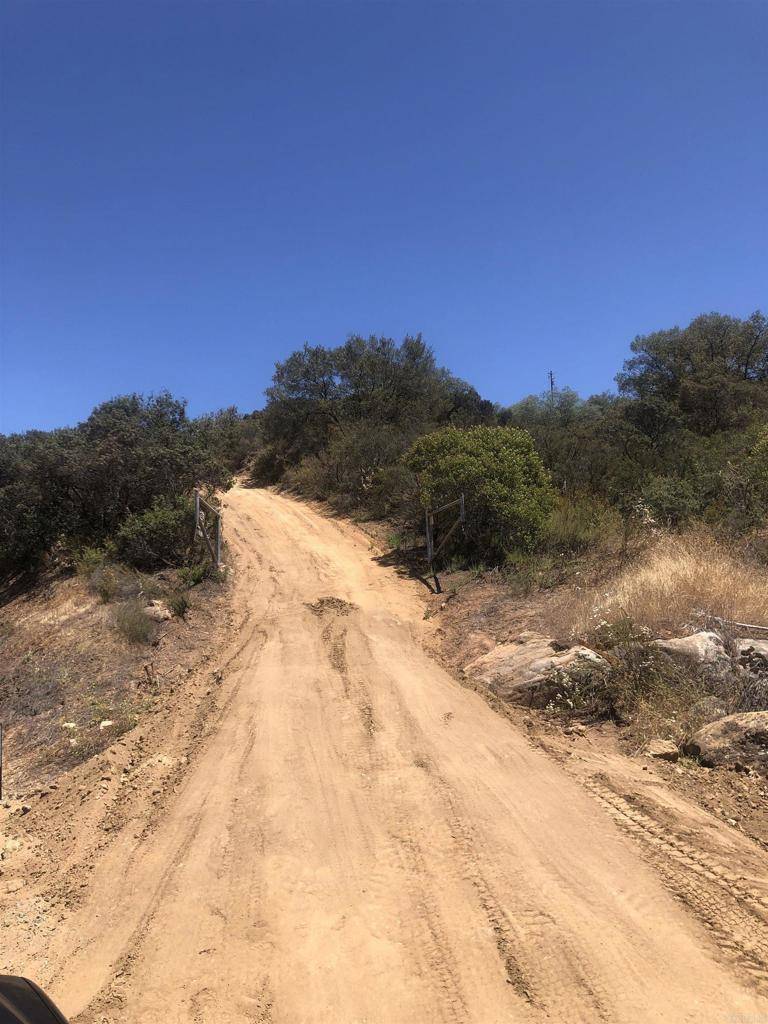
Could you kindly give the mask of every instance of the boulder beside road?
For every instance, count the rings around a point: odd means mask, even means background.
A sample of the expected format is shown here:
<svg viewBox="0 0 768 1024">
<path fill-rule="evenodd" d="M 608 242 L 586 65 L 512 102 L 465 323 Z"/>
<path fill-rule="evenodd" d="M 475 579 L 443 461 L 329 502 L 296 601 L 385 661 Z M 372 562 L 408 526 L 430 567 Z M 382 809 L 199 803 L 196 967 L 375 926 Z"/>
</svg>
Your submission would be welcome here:
<svg viewBox="0 0 768 1024">
<path fill-rule="evenodd" d="M 560 674 L 578 670 L 588 667 L 607 669 L 607 662 L 593 651 L 580 645 L 565 649 L 559 648 L 555 641 L 540 634 L 527 632 L 520 635 L 516 642 L 501 644 L 467 664 L 463 671 L 468 677 L 482 682 L 501 698 L 510 702 L 529 706 L 544 707 L 557 689 Z"/>
<path fill-rule="evenodd" d="M 718 634 L 712 631 L 701 631 L 688 636 L 671 639 L 661 639 L 653 641 L 654 645 L 671 656 L 685 659 L 706 668 L 727 668 L 730 664 L 730 658 L 722 639 Z"/>
<path fill-rule="evenodd" d="M 768 710 L 733 714 L 710 723 L 697 731 L 686 747 L 686 752 L 696 757 L 707 767 L 727 766 L 740 768 L 751 767 L 768 769 Z"/>
<path fill-rule="evenodd" d="M 658 739 L 651 740 L 647 743 L 644 749 L 645 755 L 651 758 L 675 762 L 678 760 L 679 754 L 678 746 L 672 740 Z"/>
</svg>

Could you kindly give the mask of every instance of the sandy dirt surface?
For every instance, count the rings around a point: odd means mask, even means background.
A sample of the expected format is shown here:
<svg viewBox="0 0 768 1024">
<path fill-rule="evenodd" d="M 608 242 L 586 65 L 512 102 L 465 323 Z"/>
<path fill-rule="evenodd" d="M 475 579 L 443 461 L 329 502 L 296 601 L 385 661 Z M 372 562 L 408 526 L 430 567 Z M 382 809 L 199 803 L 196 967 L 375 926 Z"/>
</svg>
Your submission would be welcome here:
<svg viewBox="0 0 768 1024">
<path fill-rule="evenodd" d="M 226 524 L 235 559 L 233 647 L 153 725 L 125 736 L 97 763 L 82 767 L 25 815 L 13 814 L 2 827 L 17 843 L 0 882 L 4 968 L 34 976 L 79 1024 L 218 1024 L 254 1022 L 376 1024 L 443 1022 L 713 1022 L 768 1021 L 768 910 L 763 851 L 741 835 L 714 836 L 702 853 L 694 831 L 715 828 L 701 810 L 685 841 L 662 827 L 602 772 L 573 768 L 448 675 L 423 649 L 422 601 L 417 588 L 382 565 L 360 531 L 273 492 L 235 488 L 225 499 Z M 669 816 L 689 813 L 678 797 L 669 797 Z"/>
</svg>

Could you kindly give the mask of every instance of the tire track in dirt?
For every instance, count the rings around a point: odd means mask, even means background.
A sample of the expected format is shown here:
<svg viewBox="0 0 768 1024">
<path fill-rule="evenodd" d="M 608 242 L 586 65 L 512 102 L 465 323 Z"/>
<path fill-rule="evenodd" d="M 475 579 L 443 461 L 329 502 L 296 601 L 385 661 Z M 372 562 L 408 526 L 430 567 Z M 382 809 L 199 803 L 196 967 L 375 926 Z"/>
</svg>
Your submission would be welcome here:
<svg viewBox="0 0 768 1024">
<path fill-rule="evenodd" d="M 423 924 L 424 932 L 419 944 L 429 951 L 425 961 L 428 968 L 441 979 L 441 987 L 449 1012 L 448 1021 L 458 1024 L 465 1019 L 467 1007 L 448 938 L 440 916 L 438 903 L 432 890 L 433 884 L 421 845 L 404 804 L 390 791 L 387 795 L 387 805 L 399 811 L 397 825 L 389 832 L 396 845 L 396 857 L 405 876 L 417 918 Z M 530 1006 L 543 1010 L 542 1002 L 533 995 L 531 982 L 519 960 L 514 947 L 519 946 L 508 918 L 479 867 L 479 860 L 469 829 L 456 813 L 455 799 L 446 782 L 435 773 L 434 768 L 426 758 L 416 755 L 414 764 L 425 771 L 437 788 L 437 792 L 446 814 L 447 827 L 462 864 L 459 875 L 470 881 L 487 922 L 508 984 Z M 366 735 L 371 739 L 378 730 L 369 691 L 361 681 L 359 672 L 350 673 L 346 645 L 347 630 L 339 624 L 339 617 L 349 615 L 354 609 L 338 599 L 325 598 L 309 608 L 327 619 L 322 635 L 332 665 L 342 678 L 345 696 L 354 696 Z M 404 706 L 400 706 L 400 712 L 415 748 L 419 738 L 418 729 Z M 381 767 L 382 759 L 377 758 L 376 763 Z"/>
<path fill-rule="evenodd" d="M 495 944 L 496 952 L 508 984 L 523 1001 L 532 1008 L 548 1014 L 549 1010 L 568 1008 L 572 1021 L 611 1021 L 611 999 L 605 988 L 597 980 L 588 978 L 581 965 L 578 949 L 563 935 L 556 921 L 539 908 L 535 909 L 537 900 L 522 872 L 513 872 L 512 885 L 506 884 L 506 907 L 484 871 L 476 834 L 458 795 L 439 771 L 431 756 L 423 752 L 426 739 L 400 692 L 390 679 L 389 695 L 395 705 L 399 725 L 415 754 L 413 762 L 430 782 L 433 796 L 439 801 L 456 857 L 461 866 L 457 876 L 470 882 Z M 541 965 L 551 959 L 550 951 L 556 940 L 559 962 L 543 975 Z M 366 650 L 366 657 L 361 659 L 359 649 L 356 660 L 365 662 L 372 655 L 365 636 L 356 638 Z M 581 1000 L 574 998 L 574 983 L 585 1004 L 583 1014 L 576 1004 Z M 453 713 L 449 712 L 441 718 L 446 723 L 452 719 Z M 516 895 L 510 906 L 509 891 Z M 505 874 L 510 875 L 510 867 L 505 864 Z"/>
<path fill-rule="evenodd" d="M 404 823 L 403 828 L 392 833 L 396 848 L 396 856 L 414 911 L 413 921 L 417 934 L 411 948 L 417 950 L 425 968 L 436 981 L 441 996 L 440 1007 L 440 1020 L 446 1024 L 463 1024 L 468 1018 L 468 1007 L 459 976 L 449 937 L 444 926 L 423 851 L 414 827 Z"/>
<path fill-rule="evenodd" d="M 762 992 L 768 992 L 768 901 L 726 875 L 721 866 L 632 805 L 610 782 L 609 778 L 597 775 L 583 782 L 585 787 L 605 808 L 617 824 L 639 844 L 665 884 L 716 937 L 718 946 L 739 969 L 746 972 Z"/>
<path fill-rule="evenodd" d="M 637 843 L 645 860 L 652 866 L 669 892 L 683 904 L 693 917 L 710 931 L 716 940 L 715 948 L 731 966 L 746 974 L 761 992 L 768 993 L 768 900 L 727 873 L 723 860 L 705 854 L 648 813 L 644 813 L 635 805 L 633 796 L 625 796 L 605 773 L 597 773 L 588 778 L 571 766 L 569 753 L 526 735 L 531 748 L 543 751 L 595 798 L 619 828 Z M 459 677 L 461 685 L 479 694 L 496 712 L 516 724 L 514 712 L 481 684 Z"/>
<path fill-rule="evenodd" d="M 415 926 L 418 933 L 411 946 L 417 950 L 425 971 L 438 980 L 440 1003 L 435 1009 L 442 1024 L 464 1024 L 467 1020 L 467 1005 L 433 889 L 433 884 L 416 831 L 404 813 L 397 816 L 398 825 L 388 829 L 391 840 L 390 852 L 400 871 L 413 910 L 411 929 Z M 307 607 L 323 621 L 321 636 L 331 666 L 341 680 L 345 699 L 350 700 L 356 708 L 364 736 L 369 771 L 382 770 L 386 759 L 375 749 L 375 735 L 380 729 L 374 710 L 369 690 L 357 673 L 350 673 L 346 647 L 347 627 L 341 622 L 357 610 L 354 605 L 339 598 L 325 596 Z M 398 807 L 391 800 L 391 791 L 388 807 Z"/>
<path fill-rule="evenodd" d="M 646 822 L 631 822 L 624 807 L 615 826 L 602 803 L 472 693 L 456 685 L 421 649 L 421 603 L 412 587 L 377 562 L 349 524 L 344 529 L 280 494 L 236 488 L 225 498 L 237 564 L 232 602 L 242 634 L 218 664 L 227 677 L 190 709 L 181 687 L 139 751 L 141 764 L 163 761 L 164 790 L 154 811 L 138 803 L 153 821 L 143 833 L 141 820 L 117 819 L 100 862 L 93 857 L 96 841 L 83 844 L 82 873 L 94 874 L 84 902 L 51 940 L 41 929 L 35 955 L 55 981 L 53 996 L 79 1024 L 154 1024 L 165 1019 L 192 1024 L 503 1024 L 660 1024 L 767 1015 L 768 1001 L 754 990 L 765 945 L 754 918 L 765 908 L 745 901 L 750 885 L 721 879 L 704 860 L 693 870 L 686 850 L 669 850 Z M 709 901 L 739 938 L 727 971 L 707 933 L 662 883 L 669 862 L 683 873 L 672 880 L 693 902 Z M 19 963 L 30 932 L 15 924 L 4 933 Z M 150 789 L 156 778 L 149 766 L 136 785 Z M 638 830 L 640 850 L 621 833 Z M 65 808 L 77 815 L 76 797 Z"/>
<path fill-rule="evenodd" d="M 347 629 L 340 621 L 356 611 L 355 606 L 339 598 L 325 596 L 307 607 L 325 622 L 321 637 L 327 649 L 331 665 L 341 678 L 345 697 L 351 700 L 356 707 L 366 733 L 371 739 L 380 727 L 375 715 L 370 693 L 365 683 L 356 675 L 353 680 L 350 674 L 345 645 Z"/>
<path fill-rule="evenodd" d="M 111 1008 L 123 1006 L 124 1000 L 122 992 L 130 980 L 134 965 L 140 953 L 142 945 L 152 922 L 160 910 L 164 895 L 199 832 L 203 819 L 206 801 L 204 800 L 198 813 L 191 823 L 162 874 L 145 910 L 132 932 L 125 950 L 112 969 L 110 978 L 84 1010 L 74 1018 L 73 1024 L 92 1024 L 98 1015 L 110 1012 Z"/>
</svg>

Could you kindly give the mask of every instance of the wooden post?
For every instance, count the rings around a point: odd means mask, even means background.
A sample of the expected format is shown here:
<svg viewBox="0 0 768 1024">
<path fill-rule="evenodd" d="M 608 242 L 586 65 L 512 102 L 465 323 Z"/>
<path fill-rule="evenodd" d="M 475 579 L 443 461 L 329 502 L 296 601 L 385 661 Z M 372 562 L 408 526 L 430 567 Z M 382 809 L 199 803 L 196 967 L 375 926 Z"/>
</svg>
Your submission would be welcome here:
<svg viewBox="0 0 768 1024">
<path fill-rule="evenodd" d="M 221 535 L 222 531 L 221 524 L 221 513 L 219 512 L 216 521 L 216 568 L 219 569 L 221 565 Z"/>
<path fill-rule="evenodd" d="M 3 750 L 4 732 L 4 728 L 2 724 L 0 724 L 0 801 L 2 800 L 3 794 Z"/>
</svg>

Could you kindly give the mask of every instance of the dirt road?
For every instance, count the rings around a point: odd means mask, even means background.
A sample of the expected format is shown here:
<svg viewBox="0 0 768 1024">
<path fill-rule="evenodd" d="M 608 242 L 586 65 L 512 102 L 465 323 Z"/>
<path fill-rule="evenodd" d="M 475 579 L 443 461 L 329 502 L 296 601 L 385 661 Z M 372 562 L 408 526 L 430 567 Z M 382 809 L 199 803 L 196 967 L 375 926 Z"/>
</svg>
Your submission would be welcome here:
<svg viewBox="0 0 768 1024">
<path fill-rule="evenodd" d="M 149 834 L 133 835 L 127 823 L 94 862 L 87 899 L 45 942 L 34 963 L 67 1013 L 81 1020 L 142 1024 L 278 1022 L 282 1024 L 429 1024 L 433 1022 L 707 1022 L 768 1021 L 768 1004 L 753 977 L 724 959 L 712 935 L 668 889 L 596 800 L 475 694 L 463 688 L 424 654 L 420 641 L 421 613 L 416 586 L 381 566 L 360 532 L 271 492 L 236 488 L 226 498 L 226 522 L 237 565 L 236 596 L 241 625 L 238 651 L 228 670 L 222 715 Z"/>
</svg>

